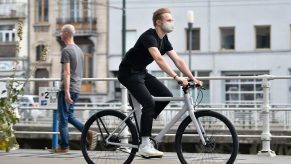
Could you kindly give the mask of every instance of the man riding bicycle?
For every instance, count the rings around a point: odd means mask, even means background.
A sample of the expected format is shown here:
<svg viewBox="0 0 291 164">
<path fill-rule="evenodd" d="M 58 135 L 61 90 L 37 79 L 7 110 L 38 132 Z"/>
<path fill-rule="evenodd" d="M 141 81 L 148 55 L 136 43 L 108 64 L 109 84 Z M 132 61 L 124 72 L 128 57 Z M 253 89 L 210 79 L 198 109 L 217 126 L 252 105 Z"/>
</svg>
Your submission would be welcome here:
<svg viewBox="0 0 291 164">
<path fill-rule="evenodd" d="M 161 69 L 175 80 L 182 86 L 186 86 L 188 82 L 186 78 L 178 76 L 163 57 L 162 55 L 167 54 L 181 72 L 197 84 L 202 86 L 203 82 L 198 80 L 194 77 L 182 58 L 174 51 L 166 33 L 173 32 L 173 21 L 170 10 L 166 8 L 160 8 L 154 12 L 152 20 L 154 27 L 147 30 L 140 36 L 133 48 L 128 51 L 120 64 L 119 69 L 118 79 L 122 85 L 123 84 L 142 106 L 141 127 L 141 134 L 142 142 L 139 148 L 139 154 L 146 157 L 162 157 L 164 153 L 154 148 L 150 140 L 152 129 L 153 119 L 156 119 L 162 110 L 166 107 L 169 102 L 155 102 L 151 96 L 162 97 L 172 97 L 172 94 L 168 88 L 154 76 L 148 73 L 146 66 L 155 61 Z"/>
</svg>

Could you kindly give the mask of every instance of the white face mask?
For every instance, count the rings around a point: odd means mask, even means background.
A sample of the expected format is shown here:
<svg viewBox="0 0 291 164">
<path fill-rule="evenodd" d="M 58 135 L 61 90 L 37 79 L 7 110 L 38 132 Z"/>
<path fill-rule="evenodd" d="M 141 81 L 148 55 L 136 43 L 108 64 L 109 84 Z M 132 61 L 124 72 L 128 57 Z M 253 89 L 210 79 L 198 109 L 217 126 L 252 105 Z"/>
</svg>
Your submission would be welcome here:
<svg viewBox="0 0 291 164">
<path fill-rule="evenodd" d="M 169 33 L 173 31 L 174 29 L 173 23 L 169 22 L 162 22 L 161 25 L 162 30 L 167 33 Z"/>
</svg>

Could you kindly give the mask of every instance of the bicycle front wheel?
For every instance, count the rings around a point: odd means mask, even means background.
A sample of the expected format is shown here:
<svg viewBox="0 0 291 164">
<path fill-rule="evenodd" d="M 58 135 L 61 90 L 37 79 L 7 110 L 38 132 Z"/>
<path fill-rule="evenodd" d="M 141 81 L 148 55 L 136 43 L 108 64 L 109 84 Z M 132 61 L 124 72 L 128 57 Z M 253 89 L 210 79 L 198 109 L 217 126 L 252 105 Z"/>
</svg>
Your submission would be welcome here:
<svg viewBox="0 0 291 164">
<path fill-rule="evenodd" d="M 127 117 L 122 113 L 115 110 L 104 110 L 97 113 L 90 117 L 85 124 L 82 134 L 81 139 L 81 146 L 83 155 L 88 164 L 101 164 L 121 163 L 128 164 L 132 162 L 137 151 L 138 139 L 136 128 L 129 118 L 124 122 L 123 120 Z"/>
<path fill-rule="evenodd" d="M 195 112 L 196 119 L 197 119 L 200 125 L 204 129 L 205 133 L 203 134 L 207 145 L 203 145 L 198 134 L 196 128 L 189 115 L 182 123 L 181 123 L 177 131 L 175 141 L 175 145 L 177 153 L 179 159 L 182 164 L 201 164 L 199 163 L 208 164 L 208 163 L 215 164 L 233 164 L 236 158 L 238 151 L 239 143 L 237 134 L 231 122 L 224 116 L 216 112 L 208 110 L 204 110 Z"/>
</svg>

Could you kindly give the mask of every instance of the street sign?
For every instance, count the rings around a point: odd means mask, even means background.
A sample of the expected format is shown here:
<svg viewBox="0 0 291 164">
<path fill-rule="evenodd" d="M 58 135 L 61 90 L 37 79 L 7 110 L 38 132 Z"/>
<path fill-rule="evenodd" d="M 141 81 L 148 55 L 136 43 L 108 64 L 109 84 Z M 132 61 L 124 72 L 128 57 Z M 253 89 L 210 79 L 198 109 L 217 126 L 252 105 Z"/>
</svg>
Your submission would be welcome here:
<svg viewBox="0 0 291 164">
<path fill-rule="evenodd" d="M 52 106 L 56 107 L 57 105 L 57 93 L 59 90 L 59 88 L 57 87 L 39 87 L 39 105 L 42 107 L 54 107 Z"/>
</svg>

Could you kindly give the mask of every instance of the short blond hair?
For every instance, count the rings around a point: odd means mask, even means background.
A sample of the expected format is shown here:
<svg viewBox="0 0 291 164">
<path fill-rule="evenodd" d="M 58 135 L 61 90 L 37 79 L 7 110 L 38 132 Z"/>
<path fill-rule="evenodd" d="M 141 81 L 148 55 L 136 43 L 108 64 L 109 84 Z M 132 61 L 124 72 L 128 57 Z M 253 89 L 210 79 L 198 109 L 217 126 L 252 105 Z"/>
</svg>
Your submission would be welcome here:
<svg viewBox="0 0 291 164">
<path fill-rule="evenodd" d="M 75 34 L 75 27 L 73 25 L 69 24 L 65 24 L 62 28 L 62 31 L 66 31 L 67 32 L 72 36 L 76 35 Z"/>
<path fill-rule="evenodd" d="M 161 9 L 157 9 L 153 14 L 152 21 L 153 21 L 153 25 L 156 26 L 156 22 L 157 20 L 161 20 L 162 18 L 162 14 L 167 13 L 171 13 L 170 9 L 168 8 L 159 8 Z"/>
</svg>

